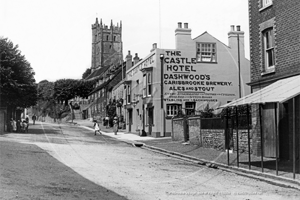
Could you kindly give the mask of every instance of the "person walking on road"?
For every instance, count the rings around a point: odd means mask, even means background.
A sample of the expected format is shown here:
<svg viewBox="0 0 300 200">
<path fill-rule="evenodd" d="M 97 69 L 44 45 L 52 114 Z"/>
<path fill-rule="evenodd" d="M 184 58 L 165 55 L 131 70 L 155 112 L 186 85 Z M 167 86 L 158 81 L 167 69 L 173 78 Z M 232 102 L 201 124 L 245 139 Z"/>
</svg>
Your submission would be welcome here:
<svg viewBox="0 0 300 200">
<path fill-rule="evenodd" d="M 101 131 L 100 130 L 99 123 L 98 125 L 97 120 L 94 120 L 94 124 L 95 136 L 97 132 L 101 135 L 102 135 Z"/>
<path fill-rule="evenodd" d="M 17 122 L 13 119 L 12 123 L 13 131 L 13 132 L 17 132 Z"/>
<path fill-rule="evenodd" d="M 118 129 L 118 118 L 116 115 L 113 120 L 113 130 L 115 135 L 117 135 Z"/>
<path fill-rule="evenodd" d="M 107 116 L 106 115 L 105 120 L 106 128 L 109 128 L 109 117 Z"/>
<path fill-rule="evenodd" d="M 36 116 L 35 113 L 32 117 L 33 123 L 34 126 L 36 120 Z"/>
</svg>

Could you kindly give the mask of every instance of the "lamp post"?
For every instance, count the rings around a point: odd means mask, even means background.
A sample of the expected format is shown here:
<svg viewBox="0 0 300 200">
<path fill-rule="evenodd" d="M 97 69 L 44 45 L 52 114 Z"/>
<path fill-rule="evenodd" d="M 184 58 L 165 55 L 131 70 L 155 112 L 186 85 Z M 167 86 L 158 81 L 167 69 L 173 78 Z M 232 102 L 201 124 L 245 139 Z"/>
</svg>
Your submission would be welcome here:
<svg viewBox="0 0 300 200">
<path fill-rule="evenodd" d="M 162 136 L 163 138 L 165 131 L 165 118 L 164 113 L 163 98 L 163 77 L 164 69 L 163 71 L 164 58 L 164 54 L 160 54 L 161 68 L 161 115 L 162 121 L 161 128 L 161 132 L 160 136 Z"/>
<path fill-rule="evenodd" d="M 237 39 L 238 55 L 238 76 L 239 80 L 238 78 L 239 84 L 239 98 L 241 98 L 241 77 L 240 62 L 240 46 L 239 37 L 240 25 L 238 25 L 237 28 Z"/>
</svg>

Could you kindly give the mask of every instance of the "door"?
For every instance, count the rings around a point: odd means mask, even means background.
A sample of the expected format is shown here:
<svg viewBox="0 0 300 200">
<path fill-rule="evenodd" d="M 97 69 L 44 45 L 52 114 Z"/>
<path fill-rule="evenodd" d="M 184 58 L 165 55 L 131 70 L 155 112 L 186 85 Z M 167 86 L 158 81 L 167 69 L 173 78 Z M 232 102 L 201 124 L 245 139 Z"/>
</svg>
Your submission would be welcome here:
<svg viewBox="0 0 300 200">
<path fill-rule="evenodd" d="M 128 131 L 131 132 L 132 126 L 132 109 L 128 109 Z"/>
<path fill-rule="evenodd" d="M 148 120 L 149 124 L 148 122 L 149 126 L 148 135 L 151 135 L 152 134 L 153 120 L 153 109 L 154 111 L 153 107 L 149 107 L 151 108 L 148 108 L 148 118 L 149 122 Z"/>
<path fill-rule="evenodd" d="M 262 106 L 262 126 L 263 142 L 263 146 L 264 156 L 267 157 L 276 157 L 276 133 L 275 114 L 275 104 L 273 103 L 269 103 Z"/>
</svg>

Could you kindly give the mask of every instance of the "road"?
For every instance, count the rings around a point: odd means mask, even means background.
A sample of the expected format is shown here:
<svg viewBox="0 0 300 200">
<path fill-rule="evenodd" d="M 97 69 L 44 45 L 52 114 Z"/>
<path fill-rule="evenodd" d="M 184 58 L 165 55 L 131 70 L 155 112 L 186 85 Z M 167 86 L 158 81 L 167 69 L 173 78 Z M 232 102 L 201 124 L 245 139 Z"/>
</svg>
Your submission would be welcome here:
<svg viewBox="0 0 300 200">
<path fill-rule="evenodd" d="M 62 164 L 73 172 L 79 176 L 72 179 L 66 179 L 62 171 L 57 172 L 56 177 L 58 183 L 58 187 L 69 187 L 67 191 L 62 192 L 57 198 L 52 194 L 52 199 L 134 199 L 138 200 L 143 199 L 212 199 L 270 199 L 274 200 L 279 199 L 299 199 L 300 192 L 294 189 L 281 187 L 220 170 L 198 165 L 163 155 L 143 149 L 104 135 L 100 135 L 94 136 L 92 129 L 62 124 L 51 124 L 38 122 L 35 126 L 30 126 L 30 133 L 26 134 L 10 134 L 0 135 L 0 142 L 16 142 L 22 145 L 33 145 L 38 147 L 48 153 L 57 165 Z M 75 181 L 85 180 L 89 182 L 85 188 L 76 196 L 68 194 L 79 190 L 71 183 Z M 27 199 L 48 199 L 40 196 L 42 192 L 36 194 L 32 190 L 33 198 Z M 31 184 L 35 184 L 43 178 L 28 179 L 27 183 Z M 43 170 L 54 173 L 53 166 L 48 168 L 45 166 Z M 92 196 L 86 197 L 89 192 L 94 192 Z M 99 186 L 97 194 L 95 191 L 95 185 Z M 38 159 L 34 165 L 41 165 Z M 17 172 L 22 177 L 21 170 Z M 2 151 L 0 157 L 5 156 Z M 33 150 L 32 157 L 36 154 Z M 1 167 L 6 164 L 1 162 Z M 9 185 L 2 181 L 1 184 Z M 29 193 L 31 188 L 27 188 Z M 102 196 L 106 193 L 106 198 Z M 10 193 L 5 190 L 7 195 Z M 48 180 L 42 180 L 46 183 Z"/>
</svg>

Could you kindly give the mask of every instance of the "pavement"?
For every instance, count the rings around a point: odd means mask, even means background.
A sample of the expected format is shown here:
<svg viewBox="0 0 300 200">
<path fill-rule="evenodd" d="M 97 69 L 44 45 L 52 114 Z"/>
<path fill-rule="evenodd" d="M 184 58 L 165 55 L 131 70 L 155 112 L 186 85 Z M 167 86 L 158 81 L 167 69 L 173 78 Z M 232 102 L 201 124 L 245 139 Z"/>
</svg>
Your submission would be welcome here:
<svg viewBox="0 0 300 200">
<path fill-rule="evenodd" d="M 201 165 L 205 165 L 208 167 L 227 171 L 256 179 L 280 186 L 294 188 L 300 190 L 300 176 L 299 171 L 294 180 L 291 168 L 293 164 L 289 163 L 284 163 L 277 175 L 273 165 L 275 165 L 273 161 L 265 160 L 263 172 L 260 166 L 261 158 L 257 157 L 251 155 L 251 163 L 249 166 L 248 153 L 244 152 L 240 153 L 238 166 L 237 163 L 237 157 L 236 153 L 229 153 L 229 160 L 226 152 L 220 151 L 215 149 L 205 148 L 190 144 L 183 141 L 173 141 L 171 137 L 156 138 L 148 136 L 140 136 L 135 133 L 129 133 L 125 130 L 121 130 L 115 135 L 112 128 L 108 128 L 100 124 L 101 131 L 103 135 L 109 136 L 130 144 L 162 154 L 195 163 Z M 76 120 L 67 122 L 72 125 L 76 125 L 86 129 L 93 130 L 93 122 L 86 120 Z M 267 164 L 273 162 L 273 164 Z"/>
</svg>

